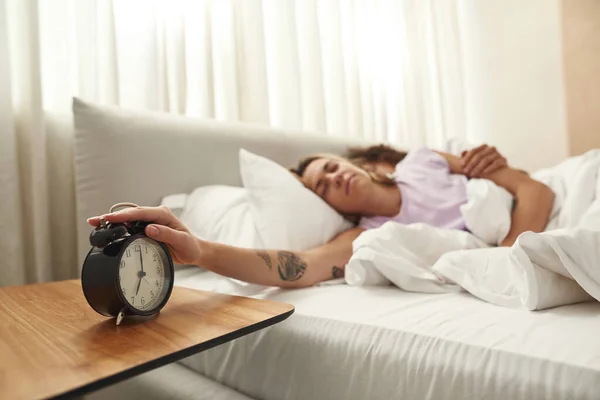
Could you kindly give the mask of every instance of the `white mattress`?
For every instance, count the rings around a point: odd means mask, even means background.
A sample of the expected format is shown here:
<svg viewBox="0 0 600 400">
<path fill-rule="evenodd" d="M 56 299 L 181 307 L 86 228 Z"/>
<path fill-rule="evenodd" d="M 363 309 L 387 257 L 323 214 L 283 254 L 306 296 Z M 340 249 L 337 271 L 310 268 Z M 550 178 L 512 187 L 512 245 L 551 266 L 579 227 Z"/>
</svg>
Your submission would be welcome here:
<svg viewBox="0 0 600 400">
<path fill-rule="evenodd" d="M 184 365 L 217 381 L 257 399 L 481 399 L 597 399 L 600 395 L 600 303 L 588 303 L 535 312 L 524 311 L 494 306 L 464 293 L 448 294 L 424 294 L 404 292 L 394 287 L 353 287 L 345 285 L 317 287 L 297 290 L 272 289 L 253 294 L 254 287 L 239 286 L 229 280 L 195 268 L 176 272 L 176 285 L 221 292 L 265 297 L 294 304 L 296 312 L 282 323 L 181 361 Z"/>
</svg>

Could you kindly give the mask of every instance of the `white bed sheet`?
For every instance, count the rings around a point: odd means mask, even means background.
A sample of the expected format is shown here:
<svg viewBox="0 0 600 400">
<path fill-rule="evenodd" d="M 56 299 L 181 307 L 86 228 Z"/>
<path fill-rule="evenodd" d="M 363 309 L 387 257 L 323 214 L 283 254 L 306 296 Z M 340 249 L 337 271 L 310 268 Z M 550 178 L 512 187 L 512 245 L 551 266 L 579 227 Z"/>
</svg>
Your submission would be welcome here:
<svg viewBox="0 0 600 400">
<path fill-rule="evenodd" d="M 294 290 L 269 289 L 262 291 L 253 286 L 239 286 L 230 280 L 194 268 L 177 272 L 176 285 L 206 290 L 268 298 L 294 304 L 296 312 L 282 323 L 181 361 L 186 366 L 232 388 L 258 399 L 501 399 L 597 399 L 600 392 L 600 341 L 596 338 L 600 328 L 600 304 L 591 302 L 535 312 L 495 306 L 465 293 L 430 294 L 404 292 L 395 287 L 356 287 L 345 285 L 328 286 Z"/>
</svg>

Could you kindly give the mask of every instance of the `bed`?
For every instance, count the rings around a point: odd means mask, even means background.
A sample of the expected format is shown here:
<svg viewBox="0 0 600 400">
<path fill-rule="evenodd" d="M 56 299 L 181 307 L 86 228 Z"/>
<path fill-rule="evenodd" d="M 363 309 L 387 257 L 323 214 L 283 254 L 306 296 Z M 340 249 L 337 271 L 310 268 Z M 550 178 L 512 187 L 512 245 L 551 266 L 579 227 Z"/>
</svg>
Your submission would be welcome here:
<svg viewBox="0 0 600 400">
<path fill-rule="evenodd" d="M 243 285 L 192 266 L 176 272 L 176 285 L 214 291 L 275 299 L 291 303 L 297 308 L 294 315 L 280 324 L 98 392 L 89 398 L 136 398 L 295 399 L 473 399 L 595 399 L 600 389 L 600 343 L 595 337 L 600 328 L 600 303 L 591 302 L 532 312 L 491 305 L 466 293 L 427 294 L 409 293 L 394 287 L 356 287 L 343 284 L 331 284 L 305 289 L 289 290 Z M 181 117 L 95 105 L 75 100 L 76 142 L 75 150 L 79 256 L 82 261 L 89 247 L 86 217 L 104 212 L 118 201 L 131 201 L 141 204 L 158 204 L 165 194 L 190 191 L 199 186 L 217 183 L 240 185 L 237 169 L 237 151 L 242 146 L 284 164 L 316 151 L 341 152 L 346 146 L 360 141 L 290 132 L 251 125 L 192 120 Z M 135 148 L 154 161 L 139 169 L 128 149 Z"/>
<path fill-rule="evenodd" d="M 297 290 L 260 289 L 252 295 L 293 303 L 297 310 L 291 319 L 275 327 L 182 361 L 183 365 L 252 397 L 264 399 L 375 399 L 405 398 L 416 399 L 597 399 L 600 386 L 600 342 L 596 339 L 600 326 L 600 304 L 591 302 L 538 312 L 531 312 L 495 306 L 464 293 L 442 294 L 425 294 L 404 292 L 394 287 L 362 288 L 341 284 Z M 194 288 L 236 293 L 249 293 L 249 289 L 208 272 L 193 269 L 178 272 L 178 285 Z"/>
</svg>

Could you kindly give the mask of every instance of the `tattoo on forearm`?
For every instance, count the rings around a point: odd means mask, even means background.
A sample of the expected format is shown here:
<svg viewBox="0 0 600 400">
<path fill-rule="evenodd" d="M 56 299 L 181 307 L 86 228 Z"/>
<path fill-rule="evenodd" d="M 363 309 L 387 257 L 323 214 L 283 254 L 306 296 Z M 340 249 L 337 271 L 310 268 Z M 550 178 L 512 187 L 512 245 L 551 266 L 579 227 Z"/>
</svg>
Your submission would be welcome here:
<svg viewBox="0 0 600 400">
<path fill-rule="evenodd" d="M 278 268 L 279 274 L 281 279 L 285 281 L 295 281 L 301 278 L 305 271 L 307 266 L 305 261 L 293 253 L 284 251 L 280 251 L 278 254 Z"/>
<path fill-rule="evenodd" d="M 332 269 L 332 277 L 335 278 L 342 278 L 344 275 L 344 271 L 342 268 L 335 266 L 333 266 Z"/>
<path fill-rule="evenodd" d="M 267 252 L 265 251 L 256 251 L 257 255 L 263 259 L 267 265 L 270 270 L 272 269 L 272 263 L 271 258 Z"/>
</svg>

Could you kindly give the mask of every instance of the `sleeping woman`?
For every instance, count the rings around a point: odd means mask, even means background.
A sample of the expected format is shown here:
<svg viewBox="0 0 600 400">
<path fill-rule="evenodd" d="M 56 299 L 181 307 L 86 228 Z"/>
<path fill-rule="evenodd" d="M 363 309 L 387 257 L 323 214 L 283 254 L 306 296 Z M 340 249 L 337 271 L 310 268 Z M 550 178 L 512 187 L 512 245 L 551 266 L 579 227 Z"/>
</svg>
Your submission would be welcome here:
<svg viewBox="0 0 600 400">
<path fill-rule="evenodd" d="M 125 222 L 139 220 L 153 222 L 144 230 L 149 237 L 166 243 L 176 263 L 198 265 L 221 275 L 256 284 L 283 287 L 305 287 L 343 276 L 344 267 L 352 255 L 352 242 L 363 231 L 377 227 L 388 221 L 395 221 L 402 224 L 423 223 L 436 227 L 462 230 L 466 229 L 459 207 L 467 202 L 466 183 L 469 178 L 489 179 L 512 194 L 515 200 L 510 231 L 501 245 L 511 246 L 520 234 L 526 231 L 541 232 L 547 225 L 554 201 L 554 194 L 547 186 L 508 166 L 504 158 L 493 148 L 484 145 L 463 153 L 461 157 L 425 148 L 418 148 L 404 153 L 387 146 L 376 146 L 350 150 L 346 157 L 324 154 L 301 160 L 298 166 L 291 170 L 305 185 L 341 214 L 355 223 L 353 228 L 341 233 L 329 242 L 309 250 L 300 252 L 281 250 L 253 250 L 206 241 L 194 236 L 182 222 L 165 206 L 128 208 L 117 212 L 89 218 L 88 224 L 98 226 L 102 217 L 108 222 Z"/>
</svg>

